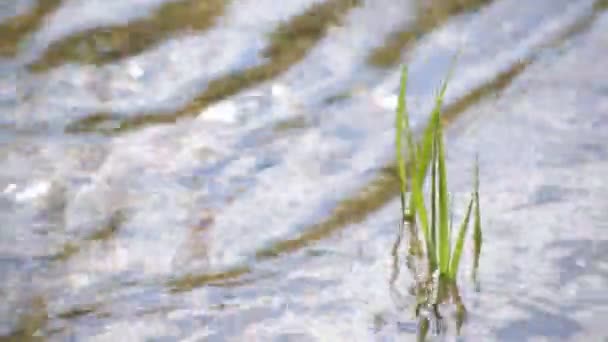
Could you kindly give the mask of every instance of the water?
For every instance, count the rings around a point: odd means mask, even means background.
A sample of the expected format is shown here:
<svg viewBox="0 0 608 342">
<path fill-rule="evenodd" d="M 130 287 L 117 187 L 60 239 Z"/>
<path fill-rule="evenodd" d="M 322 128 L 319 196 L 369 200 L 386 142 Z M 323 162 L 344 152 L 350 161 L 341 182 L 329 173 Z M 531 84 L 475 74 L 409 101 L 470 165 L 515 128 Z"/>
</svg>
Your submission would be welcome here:
<svg viewBox="0 0 608 342">
<path fill-rule="evenodd" d="M 477 293 L 467 276 L 471 257 L 465 252 L 460 290 L 469 315 L 460 335 L 464 340 L 603 340 L 608 334 L 602 323 L 608 312 L 606 187 L 608 102 L 606 64 L 608 19 L 605 1 L 492 1 L 393 1 L 297 0 L 279 4 L 275 1 L 11 1 L 0 17 L 0 223 L 0 337 L 9 340 L 416 340 L 415 298 L 406 293 L 413 280 L 402 259 L 394 260 L 390 252 L 398 231 L 398 184 L 392 168 L 394 106 L 401 60 L 410 64 L 410 103 L 415 129 L 421 129 L 435 92 L 456 50 L 462 53 L 447 94 L 448 169 L 458 217 L 471 185 L 474 156 L 479 153 L 484 239 Z M 448 331 L 435 339 L 456 339 L 452 318 L 447 317 Z M 389 280 L 395 269 L 401 269 L 392 287 Z"/>
</svg>

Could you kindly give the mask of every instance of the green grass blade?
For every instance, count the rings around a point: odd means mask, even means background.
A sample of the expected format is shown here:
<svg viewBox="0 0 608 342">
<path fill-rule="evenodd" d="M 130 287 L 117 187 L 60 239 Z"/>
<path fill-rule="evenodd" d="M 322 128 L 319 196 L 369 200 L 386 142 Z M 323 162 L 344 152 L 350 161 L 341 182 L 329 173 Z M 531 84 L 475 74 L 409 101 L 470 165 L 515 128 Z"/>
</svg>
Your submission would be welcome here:
<svg viewBox="0 0 608 342">
<path fill-rule="evenodd" d="M 450 252 L 449 227 L 448 195 L 447 186 L 447 175 L 445 159 L 445 149 L 443 141 L 443 135 L 439 119 L 437 119 L 436 123 L 436 137 L 435 135 L 437 150 L 438 174 L 438 183 L 439 187 L 438 191 L 439 203 L 438 213 L 439 219 L 439 239 L 440 251 L 439 262 L 441 266 L 440 270 L 443 274 L 448 273 Z"/>
<path fill-rule="evenodd" d="M 398 102 L 398 106 L 402 106 L 403 110 L 402 121 L 403 119 L 403 125 L 405 132 L 407 143 L 409 162 L 415 164 L 415 156 L 416 154 L 413 134 L 410 128 L 409 119 L 409 115 L 407 111 L 406 93 L 406 89 L 408 76 L 408 70 L 405 66 L 402 71 L 401 85 L 399 97 Z"/>
<path fill-rule="evenodd" d="M 408 186 L 413 187 L 413 182 L 412 177 L 415 173 L 417 159 L 416 146 L 414 142 L 413 132 L 411 131 L 409 121 L 409 116 L 407 112 L 407 108 L 404 104 L 405 111 L 405 115 L 403 117 L 403 123 L 405 131 L 407 142 L 409 169 L 408 169 L 410 176 L 409 182 L 406 186 L 406 191 Z M 411 221 L 414 225 L 415 217 L 415 209 L 413 205 L 413 201 L 411 200 L 408 214 L 410 215 Z M 405 99 L 404 102 L 405 105 Z"/>
<path fill-rule="evenodd" d="M 430 324 L 430 320 L 427 316 L 423 316 L 419 318 L 419 319 L 417 331 L 417 342 L 423 342 L 427 341 L 427 337 L 429 330 Z"/>
<path fill-rule="evenodd" d="M 406 165 L 403 154 L 403 144 L 402 140 L 405 127 L 404 128 L 405 118 L 408 116 L 406 112 L 406 98 L 405 100 L 407 83 L 407 67 L 404 66 L 402 70 L 400 85 L 400 90 L 398 98 L 398 102 L 396 112 L 396 119 L 395 123 L 396 133 L 396 140 L 395 145 L 396 151 L 397 169 L 400 185 L 400 189 L 402 213 L 403 220 L 405 220 L 405 208 L 406 180 Z"/>
<path fill-rule="evenodd" d="M 435 142 L 434 140 L 432 152 L 431 171 L 431 214 L 430 235 L 434 246 L 437 247 L 437 183 L 437 151 Z M 433 252 L 438 259 L 439 257 L 436 249 Z"/>
<path fill-rule="evenodd" d="M 431 161 L 432 156 L 433 134 L 433 129 L 432 125 L 427 125 L 423 134 L 423 136 L 419 144 L 416 149 L 417 150 L 416 157 L 414 165 L 414 174 L 412 178 L 412 183 L 423 184 L 426 177 L 428 171 L 428 167 Z M 415 206 L 416 202 L 412 196 L 410 204 L 410 210 L 415 212 Z"/>
<path fill-rule="evenodd" d="M 470 218 L 471 213 L 475 196 L 474 197 L 474 193 L 469 202 L 466 214 L 462 223 L 461 224 L 452 257 L 450 261 L 448 277 L 452 280 L 455 280 L 457 273 L 461 256 L 467 229 L 469 224 Z"/>
<path fill-rule="evenodd" d="M 475 168 L 474 191 L 475 206 L 474 227 L 473 242 L 474 240 L 474 253 L 473 272 L 472 276 L 474 281 L 476 280 L 477 272 L 479 265 L 479 260 L 481 251 L 483 236 L 482 237 L 481 218 L 480 212 L 479 185 L 479 165 L 478 158 L 476 158 Z"/>
<path fill-rule="evenodd" d="M 441 125 L 441 112 L 444 96 L 447 88 L 448 80 L 446 79 L 443 83 L 439 93 L 436 98 L 433 110 L 423 138 L 422 155 L 426 157 L 426 152 L 429 148 L 426 144 L 431 146 L 431 158 L 433 162 L 433 169 L 437 160 L 438 181 L 439 185 L 438 192 L 438 202 L 439 206 L 438 211 L 438 236 L 436 244 L 439 264 L 441 273 L 447 273 L 449 265 L 450 248 L 448 219 L 449 220 L 447 189 L 447 176 L 445 168 L 445 155 L 443 143 L 443 133 Z M 424 176 L 428 165 L 424 165 L 426 161 L 422 160 L 419 165 L 417 177 Z"/>
<path fill-rule="evenodd" d="M 453 228 L 454 215 L 453 200 L 453 196 L 451 195 L 450 194 L 448 199 L 449 201 L 449 210 L 450 214 L 449 223 L 449 230 L 448 239 L 450 242 L 451 243 L 452 242 Z"/>
<path fill-rule="evenodd" d="M 417 148 L 414 167 L 415 173 L 411 176 L 412 184 L 412 195 L 410 205 L 410 212 L 415 213 L 420 220 L 420 226 L 424 236 L 431 265 L 433 266 L 437 264 L 437 254 L 436 245 L 433 241 L 433 237 L 429 228 L 429 221 L 423 194 L 423 187 L 428 171 L 429 166 L 433 158 L 433 146 L 435 142 L 435 122 L 440 121 L 440 115 L 443 104 L 443 100 L 447 86 L 447 79 L 443 84 L 440 91 L 435 100 L 435 104 L 430 117 L 429 122 L 426 127 L 421 141 Z M 445 264 L 443 268 L 447 271 L 448 261 L 444 261 Z"/>
<path fill-rule="evenodd" d="M 415 171 L 413 181 L 423 185 L 427 174 L 429 165 L 432 158 L 432 154 L 435 128 L 433 123 L 438 119 L 439 121 L 445 93 L 447 89 L 447 85 L 454 69 L 456 59 L 455 57 L 449 71 L 448 76 L 443 83 L 439 93 L 435 99 L 435 103 L 430 116 L 429 121 L 425 129 L 421 140 L 417 148 Z M 410 210 L 414 211 L 415 202 L 413 197 L 410 203 Z M 412 147 L 413 143 L 409 145 L 411 151 L 416 150 Z"/>
<path fill-rule="evenodd" d="M 412 199 L 414 204 L 414 209 L 413 213 L 417 214 L 424 239 L 431 269 L 435 267 L 436 263 L 435 252 L 435 246 L 430 235 L 429 228 L 427 212 L 426 206 L 424 200 L 422 185 L 417 182 L 416 177 L 413 177 L 412 195 Z"/>
</svg>

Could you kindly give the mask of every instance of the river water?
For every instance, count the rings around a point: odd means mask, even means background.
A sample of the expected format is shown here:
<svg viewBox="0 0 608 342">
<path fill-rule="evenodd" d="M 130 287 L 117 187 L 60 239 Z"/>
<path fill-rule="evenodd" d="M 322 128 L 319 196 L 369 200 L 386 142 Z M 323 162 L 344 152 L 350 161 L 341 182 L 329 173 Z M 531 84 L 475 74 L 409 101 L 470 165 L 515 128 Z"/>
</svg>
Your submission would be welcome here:
<svg viewBox="0 0 608 342">
<path fill-rule="evenodd" d="M 493 0 L 295 0 L 287 1 L 259 0 L 3 0 L 0 8 L 0 341 L 48 340 L 325 341 L 416 341 L 415 298 L 406 294 L 414 279 L 401 259 L 390 254 L 399 230 L 398 182 L 393 171 L 393 127 L 400 63 L 408 63 L 410 75 L 408 101 L 415 131 L 423 128 L 435 94 L 456 52 L 460 55 L 446 95 L 445 115 L 449 174 L 456 218 L 461 217 L 471 184 L 475 155 L 479 156 L 484 239 L 478 282 L 473 285 L 467 276 L 472 257 L 466 252 L 460 290 L 469 316 L 458 337 L 450 320 L 436 340 L 501 341 L 608 341 L 608 195 L 608 58 L 608 4 L 602 0 Z"/>
</svg>

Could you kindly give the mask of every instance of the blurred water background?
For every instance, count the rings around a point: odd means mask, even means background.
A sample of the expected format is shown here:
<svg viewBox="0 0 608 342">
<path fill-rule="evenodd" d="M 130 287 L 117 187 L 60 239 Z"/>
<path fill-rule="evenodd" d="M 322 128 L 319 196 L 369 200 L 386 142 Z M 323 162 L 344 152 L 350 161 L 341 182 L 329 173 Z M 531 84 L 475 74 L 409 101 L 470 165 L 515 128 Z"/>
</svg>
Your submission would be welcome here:
<svg viewBox="0 0 608 342">
<path fill-rule="evenodd" d="M 470 313 L 459 338 L 468 341 L 608 341 L 608 195 L 608 71 L 608 1 L 599 0 L 145 0 L 1 0 L 0 17 L 0 341 L 69 340 L 116 341 L 292 341 L 399 341 L 416 339 L 415 297 L 406 294 L 414 276 L 404 267 L 394 285 L 388 279 L 406 261 L 392 258 L 390 251 L 398 232 L 399 188 L 393 165 L 393 126 L 400 67 L 405 62 L 411 68 L 408 99 L 415 130 L 423 128 L 435 94 L 456 52 L 461 53 L 448 90 L 445 109 L 449 176 L 458 218 L 470 187 L 475 154 L 480 157 L 484 244 L 477 290 L 464 275 L 460 291 Z M 456 340 L 453 326 L 437 340 Z M 464 268 L 470 267 L 470 254 L 467 250 Z"/>
</svg>

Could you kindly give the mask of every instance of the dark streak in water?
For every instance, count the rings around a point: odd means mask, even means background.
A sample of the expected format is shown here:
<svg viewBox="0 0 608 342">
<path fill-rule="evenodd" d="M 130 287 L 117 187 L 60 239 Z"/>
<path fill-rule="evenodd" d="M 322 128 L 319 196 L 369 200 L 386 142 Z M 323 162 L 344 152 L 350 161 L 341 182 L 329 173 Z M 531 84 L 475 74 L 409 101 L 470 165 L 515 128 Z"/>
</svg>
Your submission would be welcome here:
<svg viewBox="0 0 608 342">
<path fill-rule="evenodd" d="M 91 305 L 84 305 L 80 307 L 76 307 L 71 309 L 67 311 L 58 313 L 57 316 L 58 317 L 62 319 L 72 319 L 88 315 L 95 312 L 99 309 L 99 305 L 93 304 L 89 304 Z"/>
<path fill-rule="evenodd" d="M 69 242 L 64 245 L 60 252 L 52 256 L 52 261 L 65 261 L 80 252 L 85 243 L 89 242 L 98 241 L 102 242 L 110 240 L 115 236 L 119 229 L 126 219 L 126 211 L 117 211 L 111 216 L 106 224 L 95 231 L 83 241 L 77 244 Z"/>
<path fill-rule="evenodd" d="M 371 52 L 368 58 L 368 62 L 372 65 L 379 67 L 390 67 L 395 65 L 399 62 L 402 50 L 407 46 L 415 42 L 418 38 L 439 26 L 452 16 L 465 12 L 474 11 L 489 1 L 487 0 L 453 0 L 425 1 L 419 0 L 417 3 L 416 21 L 402 30 L 395 32 L 388 37 L 382 46 L 377 48 Z"/>
<path fill-rule="evenodd" d="M 595 4 L 594 9 L 596 12 L 600 12 L 605 10 L 608 9 L 608 0 L 598 0 Z"/>
<path fill-rule="evenodd" d="M 394 173 L 394 168 L 391 166 L 383 169 L 377 177 L 363 188 L 364 189 L 352 198 L 342 201 L 333 212 L 326 220 L 307 229 L 298 237 L 294 239 L 282 241 L 275 244 L 269 248 L 260 250 L 256 253 L 257 257 L 261 260 L 299 249 L 324 238 L 331 234 L 341 227 L 364 220 L 369 213 L 379 210 L 384 205 L 399 194 L 398 179 Z"/>
<path fill-rule="evenodd" d="M 28 12 L 8 19 L 8 20 L 0 24 L 0 57 L 12 57 L 16 55 L 19 49 L 19 45 L 21 41 L 41 25 L 45 16 L 55 10 L 61 4 L 62 0 L 38 0 L 36 6 Z"/>
<path fill-rule="evenodd" d="M 120 227 L 126 220 L 126 215 L 125 211 L 121 211 L 119 210 L 111 215 L 107 224 L 103 227 L 97 231 L 93 233 L 89 239 L 95 241 L 103 240 L 107 240 L 113 237 L 118 231 Z"/>
<path fill-rule="evenodd" d="M 45 339 L 40 336 L 36 336 L 38 332 L 46 326 L 49 318 L 49 315 L 47 309 L 46 299 L 36 295 L 31 301 L 28 309 L 23 313 L 13 313 L 19 315 L 18 323 L 16 329 L 7 335 L 0 336 L 0 342 L 9 342 L 42 341 Z"/>
<path fill-rule="evenodd" d="M 44 71 L 71 61 L 82 63 L 100 65 L 140 53 L 179 32 L 190 31 L 202 31 L 211 27 L 218 16 L 222 15 L 228 1 L 224 0 L 184 0 L 165 4 L 148 17 L 133 21 L 123 26 L 100 27 L 77 33 L 57 42 L 52 44 L 41 58 L 30 65 L 31 71 Z"/>
<path fill-rule="evenodd" d="M 608 7 L 608 0 L 599 0 L 594 3 L 592 14 L 578 21 L 567 30 L 560 35 L 554 40 L 545 45 L 548 46 L 555 45 L 561 43 L 566 40 L 574 37 L 589 30 L 592 25 L 600 14 L 604 12 Z"/>
<path fill-rule="evenodd" d="M 231 283 L 240 277 L 251 272 L 251 268 L 247 266 L 238 266 L 225 271 L 214 273 L 190 274 L 171 280 L 165 285 L 174 293 L 187 291 L 207 285 L 211 286 L 212 285 L 218 286 L 224 282 Z"/>
<path fill-rule="evenodd" d="M 108 121 L 116 121 L 115 129 L 110 128 L 108 133 L 119 132 L 152 124 L 176 122 L 179 118 L 194 116 L 198 114 L 205 108 L 214 102 L 219 101 L 255 85 L 276 77 L 301 60 L 325 34 L 328 28 L 341 22 L 349 10 L 361 4 L 361 0 L 327 0 L 326 2 L 314 4 L 305 12 L 282 24 L 272 35 L 272 44 L 262 54 L 270 59 L 266 63 L 211 81 L 205 91 L 192 100 L 187 106 L 175 112 L 164 112 L 145 115 L 141 114 L 134 117 L 121 120 L 119 114 L 105 113 L 98 113 L 73 124 L 67 128 L 67 132 L 99 131 L 99 124 Z"/>
</svg>

